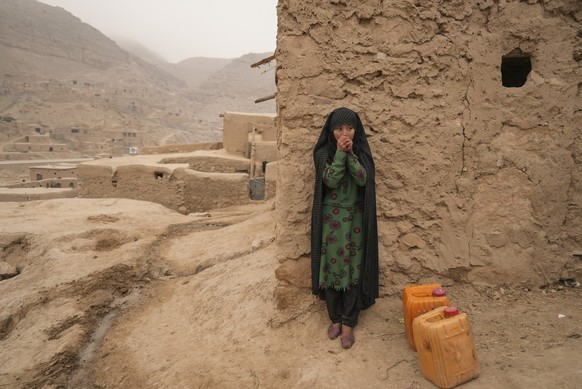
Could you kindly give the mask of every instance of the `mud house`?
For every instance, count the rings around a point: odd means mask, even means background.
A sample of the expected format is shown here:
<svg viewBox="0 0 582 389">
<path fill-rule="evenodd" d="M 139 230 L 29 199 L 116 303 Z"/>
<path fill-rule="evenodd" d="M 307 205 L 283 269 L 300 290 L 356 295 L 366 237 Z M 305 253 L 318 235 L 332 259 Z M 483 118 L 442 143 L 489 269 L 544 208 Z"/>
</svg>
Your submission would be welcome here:
<svg viewBox="0 0 582 389">
<path fill-rule="evenodd" d="M 92 155 L 104 153 L 108 153 L 112 156 L 121 156 L 128 153 L 128 148 L 140 143 L 141 139 L 136 131 L 127 131 L 105 130 L 96 129 L 90 130 L 82 128 L 73 127 L 66 133 L 66 137 L 78 151 Z"/>
<path fill-rule="evenodd" d="M 79 184 L 78 192 L 81 197 L 107 197 L 126 198 L 156 202 L 182 213 L 200 212 L 215 208 L 247 203 L 251 201 L 251 181 L 264 176 L 263 170 L 271 169 L 269 176 L 273 181 L 276 176 L 273 172 L 276 168 L 275 115 L 233 113 L 227 111 L 224 115 L 224 133 L 223 148 L 218 149 L 218 144 L 208 143 L 193 145 L 164 146 L 159 148 L 145 147 L 140 155 L 101 159 L 84 163 L 78 166 L 77 173 Z M 275 184 L 270 182 L 265 197 L 274 197 Z"/>
<path fill-rule="evenodd" d="M 60 188 L 64 187 L 75 188 L 77 182 L 76 173 L 75 173 L 77 165 L 64 163 L 62 164 L 36 166 L 32 166 L 29 168 L 30 178 L 29 187 L 35 187 Z"/>
<path fill-rule="evenodd" d="M 582 182 L 581 93 L 582 65 L 581 9 L 579 1 L 459 1 L 431 2 L 352 0 L 313 1 L 279 0 L 278 11 L 277 61 L 279 140 L 277 208 L 277 255 L 282 264 L 278 270 L 280 303 L 294 301 L 285 294 L 305 286 L 309 277 L 310 221 L 314 172 L 310 154 L 328 113 L 335 108 L 347 105 L 361 114 L 375 156 L 382 293 L 397 293 L 404 284 L 438 279 L 481 284 L 519 283 L 537 286 L 582 276 L 582 263 L 575 254 L 582 247 Z"/>
<path fill-rule="evenodd" d="M 276 116 L 273 114 L 257 114 L 226 112 L 224 115 L 224 147 L 227 152 L 237 155 L 240 155 L 250 159 L 250 169 L 249 173 L 252 178 L 259 177 L 250 184 L 257 182 L 265 187 L 266 198 L 271 198 L 275 192 L 276 180 L 277 143 L 276 140 L 277 133 L 276 126 Z"/>
<path fill-rule="evenodd" d="M 37 134 L 35 135 L 28 135 L 24 137 L 21 142 L 15 142 L 13 145 L 15 151 L 23 153 L 36 152 L 68 152 L 69 148 L 67 144 L 56 143 L 55 141 L 51 139 L 49 135 L 43 135 Z"/>
<path fill-rule="evenodd" d="M 48 164 L 42 164 L 43 160 L 28 160 L 0 161 L 0 168 L 5 171 L 11 171 L 16 175 L 26 172 L 27 179 L 22 179 L 22 182 L 6 184 L 0 187 L 0 202 L 11 201 L 23 201 L 42 200 L 58 198 L 69 198 L 77 196 L 77 189 L 76 167 L 80 163 L 92 160 L 88 158 L 75 159 L 53 160 Z"/>
</svg>

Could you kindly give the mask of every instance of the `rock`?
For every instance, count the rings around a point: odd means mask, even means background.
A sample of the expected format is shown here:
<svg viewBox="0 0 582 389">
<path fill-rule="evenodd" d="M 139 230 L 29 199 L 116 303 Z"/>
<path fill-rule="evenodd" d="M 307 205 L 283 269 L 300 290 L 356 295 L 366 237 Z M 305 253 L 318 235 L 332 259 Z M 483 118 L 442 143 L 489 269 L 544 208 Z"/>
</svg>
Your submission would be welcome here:
<svg viewBox="0 0 582 389">
<path fill-rule="evenodd" d="M 387 180 L 383 183 L 385 184 L 387 188 L 392 189 L 400 189 L 404 187 L 404 185 L 401 181 L 393 180 Z"/>
<path fill-rule="evenodd" d="M 398 230 L 401 234 L 405 234 L 409 233 L 413 230 L 414 226 L 412 223 L 405 221 L 400 221 L 396 223 L 396 226 Z"/>
<path fill-rule="evenodd" d="M 19 274 L 18 269 L 14 266 L 6 262 L 0 262 L 0 279 L 4 279 L 11 278 Z"/>
<path fill-rule="evenodd" d="M 417 235 L 413 233 L 412 233 L 405 235 L 401 240 L 401 241 L 406 247 L 411 248 L 417 247 L 422 249 L 426 248 L 426 243 Z"/>
<path fill-rule="evenodd" d="M 252 250 L 255 251 L 259 249 L 264 246 L 264 242 L 263 241 L 259 239 L 256 239 L 252 241 L 251 246 Z"/>
<path fill-rule="evenodd" d="M 492 233 L 486 233 L 485 236 L 488 244 L 492 246 L 492 247 L 499 248 L 504 246 L 508 244 L 508 234 L 502 233 L 498 231 L 496 231 Z"/>
<path fill-rule="evenodd" d="M 397 242 L 398 238 L 400 234 L 396 227 L 394 223 L 390 222 L 378 221 L 378 234 L 379 242 L 385 247 L 389 247 Z"/>
<path fill-rule="evenodd" d="M 278 280 L 285 281 L 295 286 L 302 288 L 311 288 L 311 282 L 310 278 L 311 270 L 311 263 L 309 258 L 302 257 L 296 260 L 290 259 L 283 262 L 275 271 L 275 275 Z"/>
</svg>

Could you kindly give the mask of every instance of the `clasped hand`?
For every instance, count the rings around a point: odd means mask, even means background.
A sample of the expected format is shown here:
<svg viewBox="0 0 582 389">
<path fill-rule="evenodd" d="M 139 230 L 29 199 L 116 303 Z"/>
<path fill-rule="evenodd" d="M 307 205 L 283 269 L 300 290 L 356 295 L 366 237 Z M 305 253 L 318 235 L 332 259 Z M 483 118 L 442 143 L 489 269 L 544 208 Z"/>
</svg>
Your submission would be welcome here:
<svg viewBox="0 0 582 389">
<path fill-rule="evenodd" d="M 337 146 L 339 149 L 345 152 L 350 153 L 352 152 L 353 142 L 353 141 L 349 139 L 350 138 L 344 135 L 338 139 Z"/>
</svg>

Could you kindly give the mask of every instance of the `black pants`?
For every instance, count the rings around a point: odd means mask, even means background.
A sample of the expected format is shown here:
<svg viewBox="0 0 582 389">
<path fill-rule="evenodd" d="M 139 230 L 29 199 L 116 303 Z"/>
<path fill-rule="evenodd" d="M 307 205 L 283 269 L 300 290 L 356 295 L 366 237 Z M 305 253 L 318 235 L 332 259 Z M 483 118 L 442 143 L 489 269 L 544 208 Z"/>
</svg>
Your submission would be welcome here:
<svg viewBox="0 0 582 389">
<path fill-rule="evenodd" d="M 354 286 L 342 292 L 329 288 L 325 289 L 325 299 L 329 317 L 332 323 L 341 323 L 350 327 L 355 327 L 358 322 L 358 318 L 360 311 L 357 302 L 358 286 Z"/>
</svg>

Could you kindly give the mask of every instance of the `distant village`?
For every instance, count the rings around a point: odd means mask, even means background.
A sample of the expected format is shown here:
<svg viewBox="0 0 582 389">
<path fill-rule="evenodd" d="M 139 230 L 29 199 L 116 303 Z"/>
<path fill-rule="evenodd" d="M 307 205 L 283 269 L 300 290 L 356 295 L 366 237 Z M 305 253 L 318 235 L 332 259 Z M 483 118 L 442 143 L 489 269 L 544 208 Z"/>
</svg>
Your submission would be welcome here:
<svg viewBox="0 0 582 389">
<path fill-rule="evenodd" d="M 253 200 L 263 200 L 274 196 L 277 158 L 275 114 L 257 114 L 226 112 L 222 115 L 223 123 L 223 141 L 161 146 L 141 146 L 140 135 L 138 131 L 97 131 L 84 128 L 52 129 L 33 124 L 19 130 L 22 135 L 18 140 L 4 146 L 4 151 L 0 153 L 0 168 L 5 171 L 11 171 L 19 181 L 5 184 L 0 187 L 0 201 L 24 201 L 63 197 L 103 197 L 126 198 L 157 202 L 182 213 L 199 212 L 212 208 L 246 203 Z M 0 117 L 2 125 L 17 126 L 11 117 Z M 42 155 L 48 159 L 30 159 L 30 155 Z"/>
<path fill-rule="evenodd" d="M 21 134 L 20 139 L 4 145 L 0 152 L 0 160 L 27 159 L 22 153 L 52 153 L 49 157 L 68 158 L 75 158 L 82 156 L 98 158 L 120 156 L 126 154 L 136 154 L 139 147 L 148 143 L 141 132 L 130 124 L 123 129 L 108 130 L 102 126 L 95 128 L 88 128 L 82 125 L 56 128 L 49 128 L 37 123 L 23 123 L 11 116 L 0 116 L 0 124 L 17 131 Z M 74 79 L 66 81 L 51 80 L 26 83 L 18 83 L 5 80 L 0 88 L 0 95 L 14 95 L 32 93 L 36 95 L 44 93 L 50 94 L 54 100 L 56 95 L 63 102 L 85 101 L 89 96 L 91 108 L 105 110 L 109 109 L 121 113 L 133 113 L 141 111 L 143 101 L 151 97 L 162 98 L 168 102 L 164 93 L 157 89 L 146 86 L 138 86 L 115 89 L 101 83 L 97 84 L 80 80 Z M 183 114 L 182 110 L 170 104 L 156 115 L 162 115 L 165 124 L 187 127 L 192 134 L 198 134 L 199 140 L 217 138 L 213 130 L 221 125 L 219 120 L 209 120 Z"/>
<path fill-rule="evenodd" d="M 114 87 L 102 82 L 91 82 L 85 79 L 52 80 L 20 82 L 6 78 L 0 88 L 1 95 L 29 95 L 35 97 L 44 93 L 49 94 L 60 103 L 75 105 L 78 100 L 101 112 L 127 113 L 129 122 L 125 125 L 108 128 L 107 123 L 88 125 L 53 126 L 39 123 L 28 123 L 9 114 L 0 115 L 0 129 L 6 136 L 0 144 L 0 201 L 25 201 L 69 197 L 104 198 L 124 198 L 156 202 L 182 213 L 199 212 L 214 208 L 273 198 L 275 188 L 277 151 L 275 114 L 263 113 L 224 112 L 214 119 L 199 117 L 193 112 L 183 112 L 186 107 L 175 105 L 170 92 L 147 85 L 137 85 Z M 143 114 L 141 105 L 149 107 L 149 118 L 158 119 L 172 130 L 161 131 L 154 127 L 148 129 L 130 122 L 133 114 Z M 189 143 L 173 136 L 185 132 Z M 273 56 L 250 66 L 255 67 L 273 60 Z M 151 99 L 165 102 L 151 109 Z"/>
</svg>

